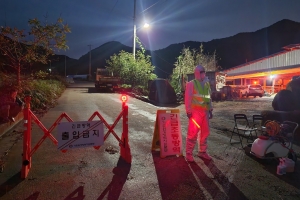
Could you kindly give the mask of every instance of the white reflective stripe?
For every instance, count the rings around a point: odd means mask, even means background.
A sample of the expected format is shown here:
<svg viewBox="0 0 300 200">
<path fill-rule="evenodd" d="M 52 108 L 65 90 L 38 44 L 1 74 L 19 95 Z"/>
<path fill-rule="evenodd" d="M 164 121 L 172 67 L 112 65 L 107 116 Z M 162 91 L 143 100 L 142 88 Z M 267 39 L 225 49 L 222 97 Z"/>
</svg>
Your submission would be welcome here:
<svg viewBox="0 0 300 200">
<path fill-rule="evenodd" d="M 200 97 L 210 99 L 210 95 L 204 95 L 198 94 L 194 94 L 195 97 Z"/>
<path fill-rule="evenodd" d="M 209 102 L 201 101 L 197 101 L 192 103 L 196 104 L 209 104 Z"/>
</svg>

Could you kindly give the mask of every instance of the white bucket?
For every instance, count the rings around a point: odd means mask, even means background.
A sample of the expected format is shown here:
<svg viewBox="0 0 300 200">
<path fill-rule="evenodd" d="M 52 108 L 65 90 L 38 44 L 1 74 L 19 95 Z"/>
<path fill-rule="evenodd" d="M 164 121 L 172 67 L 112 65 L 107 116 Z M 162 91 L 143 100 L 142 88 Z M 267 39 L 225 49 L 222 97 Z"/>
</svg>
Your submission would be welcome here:
<svg viewBox="0 0 300 200">
<path fill-rule="evenodd" d="M 295 163 L 292 159 L 286 158 L 285 158 L 286 172 L 294 172 Z"/>
</svg>

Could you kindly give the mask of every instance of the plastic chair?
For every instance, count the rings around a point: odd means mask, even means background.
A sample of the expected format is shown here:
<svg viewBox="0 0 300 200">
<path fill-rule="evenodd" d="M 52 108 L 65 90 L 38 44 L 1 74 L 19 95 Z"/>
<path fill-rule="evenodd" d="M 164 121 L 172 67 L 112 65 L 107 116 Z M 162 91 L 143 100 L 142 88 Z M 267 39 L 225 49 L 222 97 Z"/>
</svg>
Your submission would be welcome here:
<svg viewBox="0 0 300 200">
<path fill-rule="evenodd" d="M 244 114 L 234 114 L 234 121 L 235 123 L 230 140 L 230 144 L 239 143 L 241 144 L 242 148 L 244 148 L 242 143 L 243 137 L 247 138 L 247 142 L 249 142 L 249 140 L 254 141 L 253 132 L 256 134 L 256 132 L 257 128 L 255 128 L 251 127 L 248 120 L 246 115 Z M 231 142 L 233 135 L 237 135 L 239 138 L 239 142 Z"/>
<path fill-rule="evenodd" d="M 255 128 L 257 128 L 257 131 L 261 133 L 262 136 L 265 132 L 266 128 L 262 125 L 263 119 L 262 115 L 253 115 L 253 123 L 252 127 Z M 256 132 L 256 136 L 257 138 L 257 134 Z"/>
<path fill-rule="evenodd" d="M 294 140 L 294 136 L 297 129 L 299 125 L 298 123 L 290 121 L 284 121 L 281 125 L 281 131 L 284 132 L 285 132 L 285 137 L 286 137 L 285 139 L 289 140 L 290 143 L 291 141 L 291 145 L 290 149 L 292 149 L 293 144 Z"/>
</svg>

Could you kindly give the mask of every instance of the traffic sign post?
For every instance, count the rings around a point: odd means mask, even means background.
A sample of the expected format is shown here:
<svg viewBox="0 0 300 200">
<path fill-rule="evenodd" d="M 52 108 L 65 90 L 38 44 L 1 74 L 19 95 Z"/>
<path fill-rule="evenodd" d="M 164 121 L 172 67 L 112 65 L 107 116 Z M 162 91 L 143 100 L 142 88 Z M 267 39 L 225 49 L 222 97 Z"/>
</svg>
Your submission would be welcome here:
<svg viewBox="0 0 300 200">
<path fill-rule="evenodd" d="M 120 152 L 121 156 L 127 163 L 131 163 L 132 159 L 129 143 L 128 130 L 128 105 L 126 104 L 127 100 L 127 96 L 122 98 L 121 98 L 123 102 L 122 101 L 123 119 L 123 127 L 122 138 L 123 144 L 124 145 L 120 146 Z"/>
</svg>

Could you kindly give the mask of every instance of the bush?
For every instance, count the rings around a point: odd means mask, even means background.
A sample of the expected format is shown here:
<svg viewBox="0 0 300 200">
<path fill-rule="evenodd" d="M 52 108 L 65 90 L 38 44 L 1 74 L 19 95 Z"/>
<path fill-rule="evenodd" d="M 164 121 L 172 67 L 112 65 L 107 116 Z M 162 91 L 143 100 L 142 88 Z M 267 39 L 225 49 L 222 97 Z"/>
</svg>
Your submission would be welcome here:
<svg viewBox="0 0 300 200">
<path fill-rule="evenodd" d="M 122 88 L 126 89 L 131 88 L 132 88 L 132 86 L 128 84 L 122 84 L 121 87 Z"/>
<path fill-rule="evenodd" d="M 148 96 L 149 92 L 147 88 L 143 86 L 137 86 L 133 88 L 132 91 L 134 93 L 141 96 Z"/>
<path fill-rule="evenodd" d="M 294 79 L 288 83 L 286 89 L 292 91 L 294 98 L 295 108 L 296 110 L 300 110 L 300 78 L 295 78 L 297 79 Z"/>
<path fill-rule="evenodd" d="M 296 109 L 293 93 L 289 90 L 280 90 L 275 96 L 272 102 L 272 106 L 274 110 L 281 111 L 292 111 Z"/>
<path fill-rule="evenodd" d="M 21 84 L 17 87 L 19 92 L 18 93 L 18 98 L 19 96 L 23 102 L 25 97 L 26 96 L 31 95 L 31 110 L 35 111 L 41 109 L 46 110 L 50 107 L 54 106 L 58 97 L 63 93 L 66 87 L 67 83 L 61 77 L 55 76 L 54 77 L 48 76 L 43 76 L 46 75 L 42 73 L 38 73 L 38 76 L 42 79 L 34 79 L 34 77 L 22 77 Z M 0 84 L 0 88 L 16 87 L 15 80 L 10 74 L 9 79 L 7 74 L 0 74 L 1 81 Z M 5 89 L 1 89 L 2 92 Z"/>
<path fill-rule="evenodd" d="M 31 75 L 34 79 L 43 79 L 41 80 L 49 79 L 50 76 L 49 73 L 45 72 L 40 70 L 40 71 L 37 72 Z"/>
</svg>

